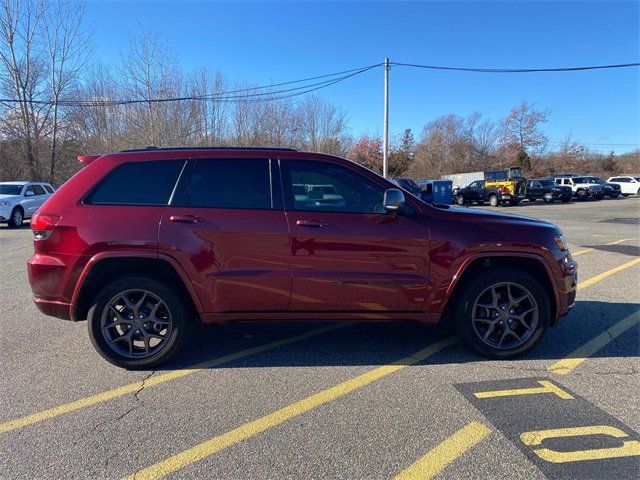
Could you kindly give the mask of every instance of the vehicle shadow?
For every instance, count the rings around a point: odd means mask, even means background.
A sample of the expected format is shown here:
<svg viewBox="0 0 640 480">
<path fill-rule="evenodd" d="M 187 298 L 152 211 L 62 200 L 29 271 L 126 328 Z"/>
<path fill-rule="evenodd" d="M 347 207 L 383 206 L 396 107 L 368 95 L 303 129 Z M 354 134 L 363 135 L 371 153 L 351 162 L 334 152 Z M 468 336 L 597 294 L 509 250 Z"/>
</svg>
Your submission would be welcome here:
<svg viewBox="0 0 640 480">
<path fill-rule="evenodd" d="M 305 366 L 378 366 L 406 357 L 453 334 L 446 329 L 413 322 L 346 322 L 341 328 L 236 359 L 214 368 L 290 367 Z M 192 367 L 196 364 L 299 335 L 330 325 L 322 322 L 248 322 L 212 326 L 194 325 L 190 331 L 188 340 L 174 360 L 162 366 L 163 371 Z M 640 316 L 640 304 L 582 301 L 554 327 L 550 329 L 535 350 L 524 356 L 522 360 L 559 360 L 615 324 L 632 315 Z M 636 357 L 640 356 L 640 325 L 636 324 L 596 353 L 593 357 Z M 457 344 L 430 358 L 426 363 L 437 364 L 456 364 L 472 362 L 492 362 L 462 345 Z M 198 368 L 210 368 L 205 365 Z"/>
</svg>

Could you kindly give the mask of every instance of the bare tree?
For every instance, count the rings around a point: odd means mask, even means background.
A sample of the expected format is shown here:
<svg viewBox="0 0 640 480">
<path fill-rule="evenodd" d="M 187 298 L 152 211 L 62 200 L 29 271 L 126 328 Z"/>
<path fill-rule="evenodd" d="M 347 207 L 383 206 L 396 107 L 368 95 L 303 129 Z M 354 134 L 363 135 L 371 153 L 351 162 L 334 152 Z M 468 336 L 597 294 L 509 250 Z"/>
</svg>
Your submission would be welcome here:
<svg viewBox="0 0 640 480">
<path fill-rule="evenodd" d="M 56 168 L 59 130 L 61 117 L 61 110 L 59 104 L 61 97 L 73 87 L 85 65 L 89 45 L 87 35 L 82 31 L 81 26 L 83 15 L 83 5 L 67 0 L 57 0 L 49 6 L 45 16 L 44 29 L 48 67 L 48 79 L 52 103 L 50 134 L 51 141 L 48 180 L 54 182 L 56 174 Z"/>
<path fill-rule="evenodd" d="M 3 104 L 3 110 L 0 118 L 3 132 L 6 137 L 18 140 L 32 179 L 42 179 L 42 174 L 39 155 L 40 146 L 50 111 L 50 107 L 36 104 L 32 101 L 46 99 L 47 93 L 45 89 L 46 67 L 41 51 L 43 19 L 46 13 L 46 5 L 43 0 L 2 0 L 0 19 L 0 59 L 3 66 L 0 79 L 0 87 L 6 96 L 17 100 L 17 106 L 13 103 Z"/>
<path fill-rule="evenodd" d="M 541 124 L 546 123 L 550 112 L 547 110 L 536 110 L 533 104 L 524 101 L 519 105 L 513 108 L 508 116 L 501 121 L 501 146 L 514 147 L 522 151 L 529 153 L 533 153 L 538 152 L 546 146 L 548 139 L 541 129 Z"/>
</svg>

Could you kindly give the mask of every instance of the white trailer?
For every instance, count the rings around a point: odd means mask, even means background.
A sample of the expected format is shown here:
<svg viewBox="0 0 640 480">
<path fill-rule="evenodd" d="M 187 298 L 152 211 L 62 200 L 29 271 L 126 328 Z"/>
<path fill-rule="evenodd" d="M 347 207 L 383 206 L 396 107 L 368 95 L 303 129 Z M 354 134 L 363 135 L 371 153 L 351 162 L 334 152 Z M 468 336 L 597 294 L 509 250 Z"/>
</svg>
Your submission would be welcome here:
<svg viewBox="0 0 640 480">
<path fill-rule="evenodd" d="M 462 173 L 442 176 L 442 179 L 448 180 L 452 181 L 452 186 L 454 190 L 458 188 L 463 188 L 467 186 L 472 182 L 478 180 L 485 180 L 485 171 L 481 171 L 477 172 Z"/>
</svg>

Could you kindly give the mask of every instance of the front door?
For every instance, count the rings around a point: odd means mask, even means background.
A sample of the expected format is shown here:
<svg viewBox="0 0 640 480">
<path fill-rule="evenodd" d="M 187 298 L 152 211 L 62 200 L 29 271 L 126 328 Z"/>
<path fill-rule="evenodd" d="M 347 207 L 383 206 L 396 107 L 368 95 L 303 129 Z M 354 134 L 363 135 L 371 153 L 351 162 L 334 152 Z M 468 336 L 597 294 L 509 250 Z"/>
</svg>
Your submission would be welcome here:
<svg viewBox="0 0 640 480">
<path fill-rule="evenodd" d="M 283 188 L 291 237 L 291 270 L 293 280 L 290 311 L 393 312 L 415 312 L 423 310 L 428 287 L 428 229 L 420 215 L 385 214 L 382 203 L 385 187 L 368 178 L 355 168 L 349 168 L 327 160 L 281 160 Z"/>
<path fill-rule="evenodd" d="M 192 161 L 183 173 L 172 201 L 163 214 L 159 237 L 159 253 L 175 257 L 187 271 L 205 311 L 223 313 L 258 311 L 287 311 L 292 280 L 289 269 L 289 232 L 279 187 L 272 182 L 271 159 L 200 159 Z"/>
<path fill-rule="evenodd" d="M 466 196 L 468 201 L 480 201 L 482 198 L 481 192 L 483 185 L 483 181 L 476 181 L 469 184 L 467 192 L 468 192 Z"/>
</svg>

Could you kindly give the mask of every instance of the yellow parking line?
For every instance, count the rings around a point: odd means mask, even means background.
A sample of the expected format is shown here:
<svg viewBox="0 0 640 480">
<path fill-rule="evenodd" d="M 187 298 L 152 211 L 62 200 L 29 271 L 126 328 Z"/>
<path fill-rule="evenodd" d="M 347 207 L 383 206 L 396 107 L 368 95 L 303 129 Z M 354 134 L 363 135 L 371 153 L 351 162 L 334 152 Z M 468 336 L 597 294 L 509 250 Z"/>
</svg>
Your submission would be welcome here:
<svg viewBox="0 0 640 480">
<path fill-rule="evenodd" d="M 546 369 L 550 372 L 561 375 L 565 375 L 570 373 L 589 357 L 597 352 L 613 340 L 635 325 L 640 322 L 640 310 L 617 323 L 580 347 L 563 359 L 560 360 Z"/>
<path fill-rule="evenodd" d="M 297 342 L 344 327 L 354 322 L 345 322 L 327 326 L 298 335 L 237 352 L 193 365 L 189 368 L 174 371 L 151 377 L 146 380 L 133 383 L 86 397 L 0 424 L 0 433 L 7 432 L 30 425 L 87 407 L 101 403 L 127 394 L 134 393 L 143 388 L 148 388 L 195 373 L 201 370 L 211 368 L 259 353 Z"/>
<path fill-rule="evenodd" d="M 630 261 L 617 267 L 613 268 L 593 277 L 590 278 L 578 284 L 577 287 L 578 290 L 588 287 L 605 279 L 612 275 L 621 271 L 629 268 L 639 263 L 640 263 L 640 257 Z"/>
<path fill-rule="evenodd" d="M 620 244 L 628 241 L 639 240 L 640 240 L 640 238 L 624 238 L 626 239 L 621 239 L 610 243 L 604 244 L 608 246 Z M 577 256 L 594 251 L 596 249 L 592 248 L 589 248 L 581 250 L 572 253 L 573 257 Z"/>
<path fill-rule="evenodd" d="M 212 438 L 195 446 L 126 477 L 127 480 L 136 479 L 140 480 L 157 479 L 190 465 L 224 449 L 261 433 L 284 422 L 363 387 L 406 367 L 422 361 L 458 341 L 455 337 L 449 337 L 417 352 L 410 356 L 360 375 L 305 398 L 225 433 Z"/>
<path fill-rule="evenodd" d="M 471 422 L 439 444 L 425 455 L 395 477 L 395 480 L 424 480 L 431 479 L 442 471 L 446 467 L 467 451 L 479 443 L 490 434 L 490 429 L 483 425 L 477 422 Z"/>
</svg>

